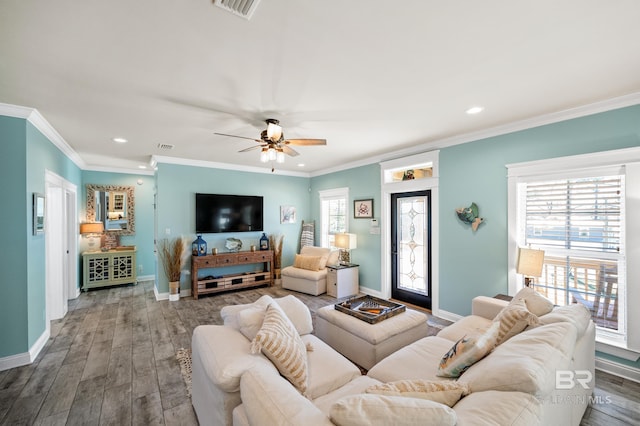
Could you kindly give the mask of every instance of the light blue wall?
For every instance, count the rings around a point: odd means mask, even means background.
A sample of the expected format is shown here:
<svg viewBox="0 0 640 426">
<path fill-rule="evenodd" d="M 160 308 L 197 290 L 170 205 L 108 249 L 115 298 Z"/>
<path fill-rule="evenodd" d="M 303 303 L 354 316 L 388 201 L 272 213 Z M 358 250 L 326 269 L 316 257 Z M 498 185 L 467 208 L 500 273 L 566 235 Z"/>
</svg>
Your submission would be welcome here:
<svg viewBox="0 0 640 426">
<path fill-rule="evenodd" d="M 0 227 L 0 237 L 5 248 L 0 259 L 0 295 L 0 325 L 0 357 L 21 353 L 28 349 L 27 286 L 28 262 L 28 241 L 34 238 L 30 236 L 31 198 L 27 190 L 26 173 L 26 129 L 25 120 L 0 116 L 0 176 L 3 183 L 0 187 L 0 197 L 3 201 L 3 222 L 5 226 Z"/>
<path fill-rule="evenodd" d="M 74 184 L 79 186 L 80 178 L 79 168 L 74 164 L 27 120 L 0 116 L 0 175 L 5 183 L 0 189 L 4 205 L 12 207 L 3 210 L 3 218 L 6 224 L 0 232 L 3 241 L 10 250 L 4 250 L 0 260 L 0 268 L 3 272 L 0 281 L 0 290 L 3 295 L 0 299 L 0 320 L 5 326 L 0 328 L 0 357 L 8 356 L 27 352 L 46 330 L 45 317 L 46 299 L 45 284 L 45 239 L 43 235 L 32 235 L 32 196 L 34 192 L 45 194 L 45 169 L 53 172 Z"/>
<path fill-rule="evenodd" d="M 136 260 L 138 276 L 150 276 L 155 275 L 154 234 L 154 206 L 155 178 L 150 175 L 138 175 L 134 174 L 88 171 L 82 171 L 82 185 L 79 192 L 80 208 L 79 221 L 86 221 L 86 184 L 129 186 L 134 187 L 135 207 L 135 235 L 123 235 L 120 239 L 121 245 L 135 245 L 137 249 Z"/>
<path fill-rule="evenodd" d="M 506 293 L 508 288 L 507 279 L 507 164 L 528 161 L 631 147 L 640 145 L 640 105 L 612 111 L 446 148 L 440 151 L 440 309 L 462 315 L 470 314 L 471 299 L 478 295 L 492 296 L 499 293 Z M 457 219 L 454 210 L 458 207 L 467 206 L 475 201 L 485 221 L 475 234 Z"/>
<path fill-rule="evenodd" d="M 284 234 L 282 265 L 291 265 L 298 246 L 301 221 L 311 219 L 309 203 L 309 178 L 245 172 L 236 172 L 227 170 L 166 164 L 159 164 L 156 174 L 157 188 L 157 197 L 158 239 L 173 239 L 184 235 L 190 244 L 195 238 L 195 193 L 213 193 L 247 195 L 260 195 L 264 197 L 264 230 L 267 235 Z M 256 232 L 241 233 L 204 234 L 203 238 L 207 241 L 209 252 L 214 246 L 223 252 L 226 238 L 233 237 L 240 239 L 243 243 L 243 250 L 253 244 L 257 245 L 262 233 Z M 280 224 L 280 209 L 282 205 L 294 206 L 297 210 L 297 222 L 293 224 Z M 158 291 L 162 293 L 168 292 L 168 282 L 163 272 L 158 272 Z M 190 289 L 190 275 L 183 273 L 181 281 L 181 289 Z M 190 260 L 184 268 L 190 270 Z"/>
<path fill-rule="evenodd" d="M 26 140 L 27 160 L 26 164 L 27 196 L 30 200 L 33 192 L 45 194 L 45 170 L 55 173 L 76 186 L 79 191 L 80 183 L 80 169 L 39 131 L 30 122 L 26 122 Z M 33 345 L 46 329 L 46 298 L 45 275 L 45 239 L 43 235 L 31 236 L 32 209 L 28 209 L 28 269 L 28 293 L 27 297 L 28 319 L 28 342 L 29 346 Z"/>
<path fill-rule="evenodd" d="M 378 164 L 373 164 L 338 172 L 314 177 L 311 182 L 311 209 L 316 225 L 316 244 L 320 245 L 320 236 L 318 232 L 320 223 L 320 212 L 319 191 L 344 187 L 349 187 L 349 233 L 357 234 L 357 248 L 351 251 L 351 261 L 359 265 L 359 285 L 375 291 L 381 291 L 380 263 L 381 247 L 381 234 L 370 234 L 370 219 L 354 219 L 353 214 L 353 200 L 374 198 L 374 217 L 380 220 L 380 198 L 381 194 L 380 177 L 380 168 Z"/>
</svg>

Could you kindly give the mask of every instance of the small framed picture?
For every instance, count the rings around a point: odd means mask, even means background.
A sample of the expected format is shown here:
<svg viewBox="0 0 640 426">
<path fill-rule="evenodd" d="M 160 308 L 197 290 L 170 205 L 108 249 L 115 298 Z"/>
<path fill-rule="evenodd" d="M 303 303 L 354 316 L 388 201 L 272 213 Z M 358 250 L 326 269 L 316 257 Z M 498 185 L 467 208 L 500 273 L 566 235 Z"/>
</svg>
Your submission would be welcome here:
<svg viewBox="0 0 640 426">
<path fill-rule="evenodd" d="M 361 200 L 354 200 L 354 218 L 373 218 L 373 199 L 363 199 Z"/>
<path fill-rule="evenodd" d="M 44 233 L 44 226 L 45 204 L 45 200 L 44 195 L 37 193 L 33 193 L 33 235 L 38 235 Z"/>
<path fill-rule="evenodd" d="M 293 206 L 281 206 L 280 209 L 280 223 L 285 224 L 292 224 L 296 222 L 296 208 Z"/>
</svg>

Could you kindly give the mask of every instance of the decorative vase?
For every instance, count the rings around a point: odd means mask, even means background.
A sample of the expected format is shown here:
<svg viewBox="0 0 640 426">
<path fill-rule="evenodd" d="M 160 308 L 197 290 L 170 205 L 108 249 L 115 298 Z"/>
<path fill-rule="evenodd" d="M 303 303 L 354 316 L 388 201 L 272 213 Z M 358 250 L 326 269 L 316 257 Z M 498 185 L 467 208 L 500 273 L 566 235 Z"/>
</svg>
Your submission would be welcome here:
<svg viewBox="0 0 640 426">
<path fill-rule="evenodd" d="M 263 233 L 262 236 L 259 241 L 260 249 L 261 250 L 269 250 L 269 240 L 265 233 Z"/>
<path fill-rule="evenodd" d="M 169 283 L 169 301 L 178 301 L 180 298 L 180 282 L 178 281 L 172 281 L 170 282 Z"/>
</svg>

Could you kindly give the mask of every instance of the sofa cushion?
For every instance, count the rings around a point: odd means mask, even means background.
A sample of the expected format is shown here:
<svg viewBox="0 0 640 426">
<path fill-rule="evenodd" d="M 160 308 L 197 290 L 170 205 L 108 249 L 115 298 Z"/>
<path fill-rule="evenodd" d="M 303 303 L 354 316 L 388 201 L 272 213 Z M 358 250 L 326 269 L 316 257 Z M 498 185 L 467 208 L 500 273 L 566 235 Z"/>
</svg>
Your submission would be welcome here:
<svg viewBox="0 0 640 426">
<path fill-rule="evenodd" d="M 294 325 L 300 335 L 308 334 L 313 332 L 313 324 L 311 314 L 307 306 L 294 295 L 288 295 L 284 297 L 274 299 L 267 295 L 263 295 L 259 299 L 252 303 L 248 304 L 224 306 L 221 310 L 221 315 L 224 321 L 224 325 L 235 329 L 242 332 L 249 340 L 252 340 L 262 324 L 267 306 L 274 301 L 279 305 Z M 243 313 L 246 309 L 251 309 L 251 312 Z"/>
<path fill-rule="evenodd" d="M 250 353 L 250 342 L 238 331 L 225 326 L 213 325 L 201 325 L 194 329 L 192 341 L 192 349 L 194 357 L 198 356 L 202 363 L 202 367 L 207 377 L 217 386 L 225 392 L 237 392 L 239 388 L 241 375 L 248 369 L 257 365 L 261 365 L 275 372 L 277 371 L 270 361 L 263 355 L 256 356 Z M 220 342 L 225 342 L 221 346 Z"/>
<path fill-rule="evenodd" d="M 488 390 L 511 391 L 521 391 L 537 396 L 547 395 L 554 389 L 556 371 L 569 368 L 576 341 L 577 333 L 574 326 L 568 323 L 555 323 L 534 328 L 518 334 L 494 349 L 491 354 L 469 368 L 458 380 L 463 383 L 469 384 L 472 392 L 476 392 Z"/>
<path fill-rule="evenodd" d="M 312 346 L 314 350 L 307 353 L 308 378 L 306 396 L 312 399 L 314 399 L 333 391 L 345 385 L 355 378 L 361 376 L 360 370 L 352 363 L 342 355 L 333 349 L 327 344 L 314 335 L 309 334 L 301 337 L 304 344 Z"/>
<path fill-rule="evenodd" d="M 324 269 L 326 266 L 331 252 L 328 248 L 313 246 L 306 246 L 302 247 L 299 254 L 305 256 L 320 256 L 320 269 Z"/>
<path fill-rule="evenodd" d="M 529 287 L 523 287 L 513 298 L 511 303 L 518 299 L 524 299 L 527 309 L 536 316 L 542 316 L 552 311 L 554 304 L 540 293 Z"/>
<path fill-rule="evenodd" d="M 576 327 L 578 338 L 581 338 L 585 333 L 591 321 L 591 312 L 583 304 L 578 303 L 562 306 L 557 306 L 549 313 L 539 318 L 540 324 L 544 325 L 559 322 L 567 322 L 572 324 Z"/>
<path fill-rule="evenodd" d="M 328 269 L 324 268 L 317 271 L 313 271 L 292 266 L 288 266 L 281 270 L 281 275 L 293 278 L 299 278 L 312 281 L 318 281 L 326 279 Z"/>
<path fill-rule="evenodd" d="M 442 404 L 423 399 L 367 394 L 361 394 L 346 397 L 339 400 L 332 407 L 330 415 L 332 421 L 339 426 L 412 425 L 456 425 L 457 417 L 454 410 Z"/>
<path fill-rule="evenodd" d="M 504 425 L 517 426 L 541 425 L 542 408 L 539 400 L 532 395 L 521 392 L 484 391 L 472 393 L 460 400 L 454 407 L 458 420 L 458 424 L 466 426 Z"/>
<path fill-rule="evenodd" d="M 293 325 L 281 308 L 276 303 L 272 303 L 267 308 L 263 324 L 251 344 L 251 352 L 255 354 L 261 351 L 271 360 L 280 373 L 292 383 L 303 395 L 307 389 L 307 370 L 306 347 Z"/>
<path fill-rule="evenodd" d="M 258 367 L 247 371 L 242 377 L 240 385 L 243 407 L 250 424 L 257 425 L 332 425 L 327 416 L 315 406 L 312 402 L 296 391 L 294 387 L 276 372 L 268 370 L 263 367 Z"/>
<path fill-rule="evenodd" d="M 382 382 L 388 382 L 405 379 L 448 380 L 437 376 L 439 362 L 444 354 L 451 348 L 452 341 L 436 336 L 431 336 L 419 340 L 411 344 L 400 349 L 379 362 L 369 370 L 368 375 Z"/>
<path fill-rule="evenodd" d="M 317 271 L 324 268 L 321 267 L 321 261 L 326 266 L 326 259 L 323 260 L 322 256 L 314 256 L 300 255 L 296 254 L 294 261 L 294 267 L 313 271 Z"/>
<path fill-rule="evenodd" d="M 347 396 L 365 393 L 365 390 L 371 386 L 381 384 L 381 382 L 370 377 L 361 375 L 347 383 L 345 385 L 317 398 L 313 399 L 313 404 L 326 414 L 328 418 L 330 415 L 331 408 L 335 402 L 342 398 Z"/>
<path fill-rule="evenodd" d="M 492 324 L 492 320 L 476 315 L 470 315 L 460 319 L 453 324 L 450 325 L 438 332 L 437 336 L 447 339 L 453 342 L 455 342 L 466 336 L 470 337 L 482 335 Z"/>
<path fill-rule="evenodd" d="M 483 334 L 477 337 L 464 337 L 456 342 L 453 346 L 442 358 L 439 363 L 438 372 L 438 376 L 457 378 L 472 365 L 487 355 L 495 346 L 497 341 L 500 323 L 494 322 L 490 328 Z"/>
<path fill-rule="evenodd" d="M 521 299 L 513 299 L 511 303 L 501 310 L 501 311 L 496 317 L 494 321 L 500 323 L 497 344 L 500 344 L 524 330 L 528 326 L 534 326 L 540 324 L 537 316 L 530 312 L 528 310 L 524 299 L 520 298 Z"/>
<path fill-rule="evenodd" d="M 426 399 L 440 403 L 451 407 L 456 404 L 458 400 L 469 393 L 469 385 L 452 381 L 431 381 L 418 379 L 416 380 L 403 380 L 375 385 L 366 389 L 366 393 L 370 393 L 391 396 L 399 396 Z"/>
</svg>

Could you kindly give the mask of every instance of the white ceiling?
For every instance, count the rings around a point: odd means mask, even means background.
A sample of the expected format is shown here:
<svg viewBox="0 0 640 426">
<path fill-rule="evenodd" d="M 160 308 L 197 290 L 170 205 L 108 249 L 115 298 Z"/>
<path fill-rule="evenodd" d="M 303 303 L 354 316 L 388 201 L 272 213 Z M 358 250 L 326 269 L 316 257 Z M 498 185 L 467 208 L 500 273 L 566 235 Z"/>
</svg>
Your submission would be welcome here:
<svg viewBox="0 0 640 426">
<path fill-rule="evenodd" d="M 218 132 L 258 138 L 265 118 L 279 118 L 288 138 L 327 138 L 327 146 L 296 147 L 301 155 L 275 167 L 281 171 L 317 172 L 372 157 L 393 158 L 394 152 L 423 151 L 438 146 L 443 140 L 640 91 L 640 2 L 636 0 L 445 1 L 413 0 L 402 2 L 375 0 L 262 0 L 250 21 L 233 15 L 205 0 L 146 0 L 72 1 L 0 0 L 0 102 L 37 108 L 89 167 L 137 168 L 155 155 L 263 168 L 258 151 L 237 153 L 255 142 L 213 135 Z M 464 110 L 478 104 L 486 110 L 471 117 Z M 128 144 L 114 144 L 112 137 L 128 138 Z M 158 149 L 157 144 L 174 144 L 172 151 Z"/>
</svg>

